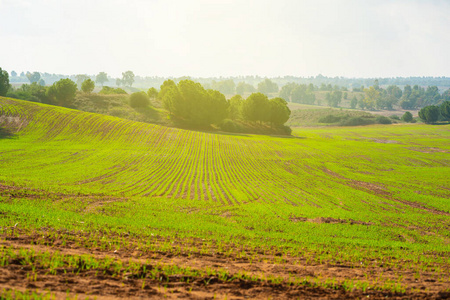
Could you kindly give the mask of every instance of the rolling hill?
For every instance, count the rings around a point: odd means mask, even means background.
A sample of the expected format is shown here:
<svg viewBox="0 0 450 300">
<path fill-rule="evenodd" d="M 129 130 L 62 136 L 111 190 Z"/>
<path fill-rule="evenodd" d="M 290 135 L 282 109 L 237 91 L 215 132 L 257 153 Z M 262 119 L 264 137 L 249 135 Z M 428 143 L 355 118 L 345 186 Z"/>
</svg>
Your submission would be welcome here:
<svg viewBox="0 0 450 300">
<path fill-rule="evenodd" d="M 433 297 L 449 291 L 450 245 L 450 191 L 448 183 L 450 126 L 409 125 L 353 127 L 297 128 L 291 137 L 227 134 L 183 130 L 0 97 L 0 226 L 4 227 L 3 245 L 17 249 L 20 243 L 29 245 L 34 236 L 55 237 L 52 241 L 69 240 L 85 251 L 104 249 L 93 245 L 110 244 L 103 250 L 112 255 L 113 250 L 129 254 L 117 259 L 137 258 L 156 259 L 155 253 L 169 253 L 172 259 L 194 253 L 201 265 L 191 265 L 187 260 L 171 262 L 159 257 L 166 265 L 215 270 L 214 294 L 235 296 L 218 274 L 229 264 L 228 280 L 241 273 L 240 280 L 259 283 L 241 293 L 251 297 L 289 297 L 309 295 L 309 288 L 329 296 L 348 297 L 396 295 L 400 297 Z M 267 289 L 257 294 L 263 283 L 280 284 L 292 293 L 274 294 Z M 70 289 L 75 294 L 86 294 L 69 285 L 50 289 L 56 293 Z M 222 255 L 224 263 L 210 262 L 211 255 Z M 11 229 L 20 241 L 8 239 Z M 130 292 L 124 296 L 148 295 L 144 294 Z M 67 250 L 64 243 L 57 243 L 58 248 Z M 24 292 L 35 288 L 22 285 Z M 158 290 L 154 296 L 169 293 Z M 66 232 L 77 232 L 71 238 Z"/>
</svg>

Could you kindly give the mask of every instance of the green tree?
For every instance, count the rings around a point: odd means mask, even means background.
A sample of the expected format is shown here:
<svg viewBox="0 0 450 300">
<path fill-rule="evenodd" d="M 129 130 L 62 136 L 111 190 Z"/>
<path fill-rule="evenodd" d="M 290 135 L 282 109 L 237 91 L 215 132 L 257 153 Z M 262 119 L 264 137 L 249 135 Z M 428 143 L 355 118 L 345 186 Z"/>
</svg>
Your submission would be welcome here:
<svg viewBox="0 0 450 300">
<path fill-rule="evenodd" d="M 41 77 L 39 72 L 32 72 L 34 73 L 27 72 L 26 76 L 30 82 L 30 83 L 37 82 L 38 82 Z"/>
<path fill-rule="evenodd" d="M 211 85 L 211 88 L 220 92 L 224 94 L 228 94 L 229 95 L 234 94 L 236 90 L 236 86 L 233 80 L 231 79 L 227 79 L 229 80 L 225 80 L 217 82 L 213 81 Z"/>
<path fill-rule="evenodd" d="M 292 82 L 282 86 L 282 87 L 280 91 L 279 96 L 285 100 L 286 101 L 290 102 L 292 101 L 291 97 L 292 95 L 292 91 L 298 86 L 296 83 Z"/>
<path fill-rule="evenodd" d="M 79 75 L 75 75 L 78 90 L 79 89 L 81 89 L 81 85 L 82 85 L 84 81 L 89 79 L 89 76 L 88 76 L 84 74 L 77 74 Z"/>
<path fill-rule="evenodd" d="M 444 101 L 440 106 L 440 113 L 446 120 L 450 120 L 450 101 Z"/>
<path fill-rule="evenodd" d="M 236 120 L 237 119 L 241 119 L 242 117 L 241 110 L 242 112 L 242 107 L 244 100 L 241 95 L 234 95 L 229 101 L 228 115 L 230 119 Z"/>
<path fill-rule="evenodd" d="M 89 94 L 90 93 L 94 90 L 95 86 L 95 85 L 94 81 L 89 78 L 82 82 L 81 86 L 81 90 L 84 92 Z"/>
<path fill-rule="evenodd" d="M 100 73 L 96 75 L 96 79 L 95 82 L 102 85 L 103 88 L 104 83 L 109 81 L 107 75 L 107 73 L 105 72 L 98 72 Z"/>
<path fill-rule="evenodd" d="M 408 111 L 407 111 L 403 114 L 402 119 L 403 121 L 409 123 L 413 120 L 413 115 Z"/>
<path fill-rule="evenodd" d="M 287 105 L 287 102 L 283 99 L 278 97 L 270 100 L 269 99 L 270 113 L 270 118 L 269 120 L 272 124 L 277 125 L 282 125 L 289 119 L 291 112 Z"/>
<path fill-rule="evenodd" d="M 135 80 L 135 76 L 133 72 L 131 71 L 127 71 L 122 73 L 122 84 L 127 85 L 130 87 L 131 87 Z"/>
<path fill-rule="evenodd" d="M 353 97 L 350 102 L 350 107 L 351 109 L 355 109 L 357 105 L 358 101 L 356 97 L 357 96 L 353 96 Z"/>
<path fill-rule="evenodd" d="M 176 85 L 174 81 L 170 79 L 167 80 L 166 79 L 160 87 L 160 90 L 158 94 L 158 98 L 161 99 L 163 99 L 166 92 L 175 87 L 176 89 Z"/>
<path fill-rule="evenodd" d="M 84 74 L 77 74 L 79 75 L 75 75 L 77 87 L 79 89 L 81 89 L 81 86 L 84 81 L 90 78 L 88 77 L 90 76 L 88 76 Z"/>
<path fill-rule="evenodd" d="M 253 85 L 243 82 L 239 82 L 236 87 L 236 94 L 240 95 L 244 95 L 246 93 L 251 93 L 255 92 L 255 89 Z"/>
<path fill-rule="evenodd" d="M 156 88 L 152 87 L 150 88 L 149 88 L 147 92 L 148 96 L 152 99 L 156 99 L 157 95 L 158 97 L 158 92 Z"/>
<path fill-rule="evenodd" d="M 269 121 L 270 117 L 270 105 L 268 97 L 262 93 L 252 93 L 244 102 L 242 108 L 242 112 L 244 119 L 250 121 L 257 122 L 255 121 L 264 122 Z"/>
<path fill-rule="evenodd" d="M 139 91 L 141 92 L 136 92 L 131 94 L 129 100 L 130 106 L 134 108 L 147 107 L 150 103 L 149 96 L 143 91 Z"/>
<path fill-rule="evenodd" d="M 210 110 L 210 112 L 206 112 L 207 115 L 209 115 L 208 122 L 210 124 L 218 124 L 228 116 L 228 112 L 229 104 L 225 97 L 221 92 L 214 90 L 209 89 L 211 90 L 207 90 L 209 96 L 207 102 L 209 102 Z"/>
<path fill-rule="evenodd" d="M 270 80 L 266 78 L 266 79 L 258 84 L 258 92 L 261 93 L 265 94 L 274 93 L 278 92 L 278 85 Z"/>
<path fill-rule="evenodd" d="M 342 92 L 339 90 L 335 90 L 330 93 L 327 93 L 326 99 L 330 107 L 338 107 L 341 102 L 342 98 Z"/>
<path fill-rule="evenodd" d="M 374 108 L 380 96 L 380 92 L 377 90 L 372 86 L 367 89 L 364 89 L 365 95 L 365 96 L 362 101 L 363 101 L 365 108 L 371 109 L 375 109 Z"/>
<path fill-rule="evenodd" d="M 44 80 L 45 79 L 40 78 L 42 79 L 38 79 L 40 80 L 36 83 L 41 86 L 45 86 L 46 84 Z"/>
<path fill-rule="evenodd" d="M 6 96 L 7 93 L 11 86 L 9 82 L 9 75 L 7 71 L 1 69 L 0 67 L 0 96 Z"/>
<path fill-rule="evenodd" d="M 51 86 L 47 90 L 47 96 L 51 99 L 51 103 L 62 106 L 70 106 L 72 103 L 76 95 L 77 87 L 76 83 L 71 80 L 67 78 L 66 79 L 62 79 L 56 82 Z"/>
<path fill-rule="evenodd" d="M 398 86 L 394 85 L 389 85 L 386 89 L 387 93 L 390 95 L 391 95 L 397 99 L 400 99 L 402 96 L 402 91 Z"/>
<path fill-rule="evenodd" d="M 431 106 L 427 106 L 421 109 L 418 114 L 421 120 L 426 123 L 435 123 L 438 119 L 440 114 L 440 110 L 438 106 L 430 105 Z"/>
<path fill-rule="evenodd" d="M 16 77 L 17 76 L 17 72 L 13 70 L 14 71 L 11 71 L 10 75 L 11 73 L 11 77 Z"/>
<path fill-rule="evenodd" d="M 201 84 L 190 80 L 181 80 L 176 86 L 172 80 L 168 80 L 163 83 L 159 94 L 162 95 L 162 101 L 165 108 L 169 111 L 171 115 L 184 120 L 192 124 L 199 125 L 207 125 L 220 122 L 227 116 L 228 106 L 225 96 L 218 91 L 212 90 L 205 90 Z"/>
</svg>

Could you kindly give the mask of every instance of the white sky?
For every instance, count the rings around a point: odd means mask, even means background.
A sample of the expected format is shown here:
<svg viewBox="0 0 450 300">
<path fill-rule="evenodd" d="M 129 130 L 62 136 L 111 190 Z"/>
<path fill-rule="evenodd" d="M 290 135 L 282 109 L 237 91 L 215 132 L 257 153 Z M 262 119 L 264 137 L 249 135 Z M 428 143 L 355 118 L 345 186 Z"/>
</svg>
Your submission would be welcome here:
<svg viewBox="0 0 450 300">
<path fill-rule="evenodd" d="M 276 76 L 314 76 L 320 73 L 327 76 L 365 77 L 418 76 L 450 76 L 450 0 L 363 0 L 253 0 L 8 0 L 0 0 L 0 67 L 8 71 L 35 71 L 66 74 L 96 74 L 102 70 L 113 76 L 119 76 L 123 71 L 131 70 L 138 76 L 191 76 L 196 77 L 245 75 Z"/>
</svg>

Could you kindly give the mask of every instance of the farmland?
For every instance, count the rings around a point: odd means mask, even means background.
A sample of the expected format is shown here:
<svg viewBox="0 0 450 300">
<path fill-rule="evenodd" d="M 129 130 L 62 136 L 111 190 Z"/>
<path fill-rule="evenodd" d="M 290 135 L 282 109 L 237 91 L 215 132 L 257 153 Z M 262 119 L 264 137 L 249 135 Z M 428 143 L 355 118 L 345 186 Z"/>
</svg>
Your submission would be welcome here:
<svg viewBox="0 0 450 300">
<path fill-rule="evenodd" d="M 36 295 L 43 297 L 113 298 L 118 297 L 218 298 L 222 299 L 320 297 L 339 298 L 386 297 L 431 299 L 450 296 L 450 190 L 448 180 L 450 157 L 450 126 L 404 125 L 354 127 L 296 128 L 291 137 L 285 137 L 201 132 L 170 128 L 106 116 L 0 97 L 0 293 L 5 296 Z"/>
</svg>

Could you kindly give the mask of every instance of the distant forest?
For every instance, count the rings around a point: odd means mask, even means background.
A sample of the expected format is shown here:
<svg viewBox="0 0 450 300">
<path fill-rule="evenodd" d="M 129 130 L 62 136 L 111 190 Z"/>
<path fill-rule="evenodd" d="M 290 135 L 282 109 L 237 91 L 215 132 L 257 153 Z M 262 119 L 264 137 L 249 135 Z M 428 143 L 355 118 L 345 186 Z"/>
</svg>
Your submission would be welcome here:
<svg viewBox="0 0 450 300">
<path fill-rule="evenodd" d="M 328 86 L 328 88 L 322 88 L 322 90 L 330 90 L 330 85 L 335 89 L 338 87 L 344 87 L 349 89 L 365 87 L 371 86 L 377 79 L 380 86 L 396 85 L 402 87 L 406 85 L 416 85 L 424 87 L 431 86 L 437 86 L 442 93 L 450 87 L 450 77 L 403 77 L 381 78 L 360 78 L 330 77 L 324 76 L 320 75 L 309 77 L 297 77 L 293 76 L 275 77 L 268 78 L 280 87 L 289 83 L 304 84 L 312 84 L 319 87 Z M 218 90 L 225 94 L 232 94 L 239 93 L 239 88 L 251 92 L 252 86 L 256 91 L 257 85 L 269 77 L 253 76 L 215 77 L 200 78 L 186 76 L 182 77 L 157 77 L 159 76 L 148 77 L 134 76 L 133 86 L 137 88 L 146 88 L 153 87 L 159 89 L 163 82 L 169 79 L 177 83 L 183 80 L 190 79 L 200 83 L 207 89 L 213 89 Z M 11 84 L 18 83 L 29 83 L 34 80 L 33 76 L 40 75 L 38 80 L 42 79 L 42 83 L 46 85 L 50 85 L 61 79 L 69 78 L 75 82 L 79 83 L 89 78 L 95 81 L 98 75 L 87 75 L 83 74 L 73 75 L 67 75 L 36 72 L 24 72 L 18 73 L 11 70 L 9 79 Z M 105 74 L 107 80 L 103 84 L 109 86 L 122 86 L 129 85 L 121 78 L 113 78 Z"/>
</svg>

